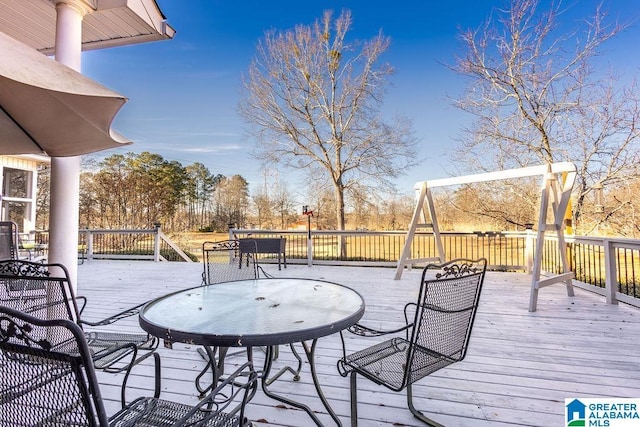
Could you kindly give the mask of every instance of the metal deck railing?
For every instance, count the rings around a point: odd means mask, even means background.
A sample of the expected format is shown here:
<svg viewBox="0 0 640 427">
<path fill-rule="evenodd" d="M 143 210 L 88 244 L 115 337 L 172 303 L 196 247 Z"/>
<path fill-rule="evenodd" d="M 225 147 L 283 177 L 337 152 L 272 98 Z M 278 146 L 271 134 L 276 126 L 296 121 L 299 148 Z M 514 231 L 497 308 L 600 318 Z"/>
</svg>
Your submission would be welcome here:
<svg viewBox="0 0 640 427">
<path fill-rule="evenodd" d="M 311 230 L 310 237 L 306 230 L 262 230 L 230 229 L 229 234 L 230 238 L 252 237 L 257 238 L 282 237 L 286 238 L 286 255 L 288 264 L 313 264 L 396 267 L 406 239 L 406 231 L 355 231 Z M 605 296 L 608 302 L 614 304 L 620 300 L 640 307 L 640 240 L 617 238 L 585 237 L 568 235 L 566 239 L 569 264 L 575 275 L 574 284 Z M 197 261 L 196 254 L 188 254 L 166 236 L 158 226 L 151 229 L 136 230 L 82 229 L 79 234 L 78 249 L 86 259 L 126 259 L 164 261 Z M 531 272 L 536 235 L 534 231 L 529 230 L 521 232 L 441 232 L 446 260 L 460 257 L 471 258 L 487 257 L 489 270 Z M 432 258 L 437 256 L 434 234 L 417 232 L 413 240 L 411 258 Z M 562 267 L 554 235 L 546 235 L 541 270 L 555 274 L 561 272 Z M 261 262 L 277 262 L 277 256 L 270 254 L 260 254 Z M 40 243 L 47 244 L 47 232 L 35 233 L 35 239 Z"/>
</svg>

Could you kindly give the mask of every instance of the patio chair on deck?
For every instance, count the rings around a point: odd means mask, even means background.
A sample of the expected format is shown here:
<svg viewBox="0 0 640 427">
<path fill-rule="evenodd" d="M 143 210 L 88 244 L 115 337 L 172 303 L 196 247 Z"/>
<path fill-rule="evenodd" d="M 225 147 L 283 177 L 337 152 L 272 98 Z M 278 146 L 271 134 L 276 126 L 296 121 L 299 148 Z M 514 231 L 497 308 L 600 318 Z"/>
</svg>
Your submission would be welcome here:
<svg viewBox="0 0 640 427">
<path fill-rule="evenodd" d="M 18 239 L 18 228 L 16 223 L 12 221 L 0 221 L 0 260 L 14 259 L 18 259 L 19 255 Z"/>
<path fill-rule="evenodd" d="M 100 322 L 92 323 L 81 320 L 81 312 L 69 280 L 67 269 L 62 264 L 47 264 L 18 260 L 0 260 L 0 305 L 24 312 L 43 319 L 65 319 L 73 321 L 81 328 L 86 324 L 95 325 L 108 325 L 130 315 L 130 309 Z M 159 343 L 158 339 L 145 333 L 129 333 L 101 331 L 97 328 L 84 332 L 96 368 L 108 372 L 125 372 L 121 390 L 122 406 L 126 404 L 125 394 L 126 384 L 132 368 L 150 356 L 154 356 L 155 370 L 155 398 L 160 395 L 160 359 L 156 350 Z"/>
<path fill-rule="evenodd" d="M 18 233 L 18 239 L 19 255 L 18 259 L 23 259 L 36 262 L 47 262 L 47 257 L 46 253 L 47 249 L 47 245 L 35 242 L 35 235 L 31 233 Z"/>
<path fill-rule="evenodd" d="M 243 426 L 252 424 L 244 416 L 244 409 L 247 401 L 256 391 L 256 375 L 251 363 L 245 363 L 216 388 L 210 395 L 195 406 L 146 397 L 136 399 L 111 417 L 107 416 L 96 375 L 91 351 L 86 340 L 86 335 L 76 323 L 65 319 L 44 320 L 0 305 L 0 376 L 1 380 L 0 399 L 2 406 L 0 413 L 0 426 L 32 425 L 51 426 L 162 426 L 185 425 L 214 426 Z"/>
<path fill-rule="evenodd" d="M 202 277 L 202 284 L 207 285 L 229 281 L 253 279 L 257 279 L 261 277 L 269 278 L 271 276 L 265 273 L 263 269 L 257 264 L 257 243 L 252 240 L 244 239 L 240 240 L 207 241 L 202 244 L 203 265 L 204 269 Z"/>
<path fill-rule="evenodd" d="M 404 337 L 395 337 L 352 354 L 346 355 L 344 338 L 341 333 L 343 348 L 343 358 L 338 361 L 338 371 L 343 376 L 350 375 L 351 401 L 351 426 L 357 426 L 357 387 L 356 380 L 357 374 L 397 392 L 406 388 L 408 407 L 414 416 L 429 425 L 441 426 L 436 422 L 428 418 L 413 405 L 412 383 L 465 358 L 486 269 L 486 259 L 475 260 L 457 259 L 441 265 L 430 264 L 423 271 L 417 303 L 410 303 L 405 306 L 406 326 L 390 331 L 379 331 L 359 324 L 348 329 L 351 333 L 366 337 L 373 337 L 404 332 Z"/>
</svg>

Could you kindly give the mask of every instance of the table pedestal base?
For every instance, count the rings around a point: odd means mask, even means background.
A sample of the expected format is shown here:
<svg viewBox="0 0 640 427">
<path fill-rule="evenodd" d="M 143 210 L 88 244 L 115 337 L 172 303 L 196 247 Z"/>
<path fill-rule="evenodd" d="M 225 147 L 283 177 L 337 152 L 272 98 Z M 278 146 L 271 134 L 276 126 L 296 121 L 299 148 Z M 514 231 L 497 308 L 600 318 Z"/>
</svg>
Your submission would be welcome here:
<svg viewBox="0 0 640 427">
<path fill-rule="evenodd" d="M 269 378 L 269 374 L 272 367 L 273 360 L 272 355 L 275 347 L 271 346 L 267 348 L 267 354 L 265 360 L 264 372 L 261 380 L 262 389 L 266 396 L 305 411 L 319 427 L 323 425 L 314 412 L 308 406 L 272 392 L 268 389 L 269 385 L 283 373 L 281 370 L 274 378 Z M 323 405 L 338 426 L 342 426 L 341 422 L 325 397 L 317 377 L 314 358 L 317 339 L 311 340 L 311 347 L 305 342 L 301 343 L 309 363 L 313 382 L 317 393 Z"/>
<path fill-rule="evenodd" d="M 273 376 L 270 375 L 279 346 L 267 346 L 263 371 L 260 377 L 262 390 L 266 396 L 273 399 L 305 411 L 318 426 L 323 426 L 323 424 L 309 406 L 270 391 L 269 386 L 285 373 L 289 372 L 294 375 L 293 380 L 297 382 L 302 366 L 302 360 L 292 344 L 291 349 L 298 362 L 297 370 L 287 366 L 283 368 Z M 202 397 L 224 376 L 224 362 L 229 348 L 225 347 L 220 348 L 205 346 L 200 350 L 206 355 L 207 365 L 196 378 L 196 387 Z M 327 400 L 321 388 L 315 367 L 315 350 L 318 339 L 313 339 L 310 347 L 306 341 L 301 343 L 310 367 L 312 380 L 318 396 L 326 410 L 339 427 L 343 425 Z M 212 383 L 204 388 L 201 384 L 201 379 L 209 370 L 212 375 Z M 253 361 L 253 348 L 247 348 L 247 357 L 249 361 Z"/>
</svg>

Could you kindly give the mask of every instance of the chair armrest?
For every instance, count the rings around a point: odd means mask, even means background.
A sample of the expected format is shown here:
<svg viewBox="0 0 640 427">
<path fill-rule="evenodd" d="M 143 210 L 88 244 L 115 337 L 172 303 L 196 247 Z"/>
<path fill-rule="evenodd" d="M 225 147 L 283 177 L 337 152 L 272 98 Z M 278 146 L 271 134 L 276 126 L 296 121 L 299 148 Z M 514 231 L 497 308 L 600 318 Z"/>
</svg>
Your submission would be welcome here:
<svg viewBox="0 0 640 427">
<path fill-rule="evenodd" d="M 418 307 L 417 303 L 410 302 L 405 305 L 404 310 L 405 323 L 408 325 L 411 324 L 409 323 L 413 324 L 413 320 L 415 317 L 416 312 Z M 408 341 L 409 337 L 409 334 L 408 329 L 405 337 Z"/>
<path fill-rule="evenodd" d="M 360 324 L 356 324 L 346 329 L 350 332 L 356 335 L 366 337 L 374 337 L 386 335 L 393 334 L 404 331 L 407 332 L 404 334 L 408 337 L 409 329 L 413 327 L 413 322 L 410 322 L 409 309 L 412 307 L 417 307 L 417 303 L 407 303 L 404 308 L 405 326 L 398 328 L 390 330 L 379 330 Z M 411 320 L 412 318 L 415 316 L 411 316 Z"/>
<path fill-rule="evenodd" d="M 407 303 L 404 308 L 405 324 L 404 326 L 394 329 L 388 330 L 379 330 L 358 323 L 345 329 L 352 334 L 368 338 L 394 334 L 404 331 L 406 340 L 409 336 L 409 332 L 413 326 L 413 322 L 409 323 L 409 308 L 412 306 L 418 307 L 416 303 Z M 346 359 L 347 351 L 343 331 L 340 331 L 340 335 L 342 347 L 343 359 Z"/>
<path fill-rule="evenodd" d="M 405 336 L 408 337 L 409 331 L 413 326 L 413 324 L 407 321 L 405 325 L 399 328 L 388 330 L 379 330 L 358 323 L 345 329 L 352 334 L 368 338 L 394 334 L 405 331 Z M 343 331 L 340 331 L 340 337 L 342 346 L 343 360 L 346 359 L 347 351 Z M 407 317 L 407 308 L 410 304 L 405 305 L 405 320 Z"/>
<path fill-rule="evenodd" d="M 174 424 L 175 427 L 179 426 L 190 425 L 189 422 L 195 414 L 208 413 L 208 415 L 202 420 L 197 416 L 198 425 L 205 425 L 207 420 L 215 418 L 217 414 L 223 412 L 232 415 L 238 414 L 242 423 L 244 419 L 244 412 L 246 403 L 253 397 L 257 389 L 257 384 L 258 373 L 254 370 L 252 362 L 246 362 L 223 380 L 219 382 L 218 386 L 186 415 Z"/>
<path fill-rule="evenodd" d="M 368 337 L 374 337 L 386 335 L 401 332 L 407 330 L 413 326 L 413 324 L 407 324 L 399 328 L 391 330 L 380 330 L 374 329 L 360 324 L 356 324 L 346 329 L 351 333 L 359 336 Z"/>
<path fill-rule="evenodd" d="M 79 314 L 82 315 L 82 313 L 86 306 L 87 302 L 87 298 L 83 296 L 76 296 L 76 300 L 78 307 Z"/>
<path fill-rule="evenodd" d="M 118 321 L 122 319 L 130 317 L 139 314 L 140 309 L 147 303 L 145 302 L 138 305 L 134 306 L 114 315 L 96 322 L 92 322 L 83 320 L 80 320 L 80 323 L 84 325 L 94 326 L 102 326 L 109 325 Z M 86 298 L 83 306 L 83 310 L 86 303 Z"/>
</svg>

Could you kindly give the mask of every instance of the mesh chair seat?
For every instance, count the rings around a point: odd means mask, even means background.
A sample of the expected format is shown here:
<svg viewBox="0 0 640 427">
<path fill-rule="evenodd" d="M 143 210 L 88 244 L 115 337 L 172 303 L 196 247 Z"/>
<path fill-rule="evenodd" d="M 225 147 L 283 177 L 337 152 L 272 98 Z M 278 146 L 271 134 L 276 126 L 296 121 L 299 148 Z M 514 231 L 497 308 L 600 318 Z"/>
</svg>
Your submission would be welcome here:
<svg viewBox="0 0 640 427">
<path fill-rule="evenodd" d="M 94 359 L 94 364 L 97 369 L 111 370 L 118 372 L 122 371 L 122 367 L 112 368 L 115 364 L 130 355 L 132 350 L 130 346 L 132 343 L 139 350 L 147 352 L 136 358 L 136 364 L 149 357 L 158 346 L 158 339 L 147 334 L 139 334 L 108 332 L 86 331 L 85 336 Z"/>
<path fill-rule="evenodd" d="M 175 402 L 151 398 L 140 398 L 128 405 L 127 410 L 114 415 L 110 420 L 110 427 L 128 427 L 134 425 L 138 427 L 161 427 L 165 426 L 170 427 L 180 420 L 185 418 L 189 419 L 187 425 L 193 425 L 219 427 L 232 427 L 242 425 L 241 418 L 224 413 L 211 414 L 204 411 L 197 412 L 191 416 L 192 406 Z"/>
<path fill-rule="evenodd" d="M 344 363 L 372 381 L 385 386 L 395 391 L 401 391 L 405 385 L 405 366 L 408 359 L 408 352 L 411 347 L 409 341 L 403 338 L 393 338 L 346 356 Z M 440 354 L 415 345 L 413 358 L 421 361 L 414 364 L 409 372 L 410 381 L 414 382 L 457 361 L 454 357 Z"/>
</svg>

